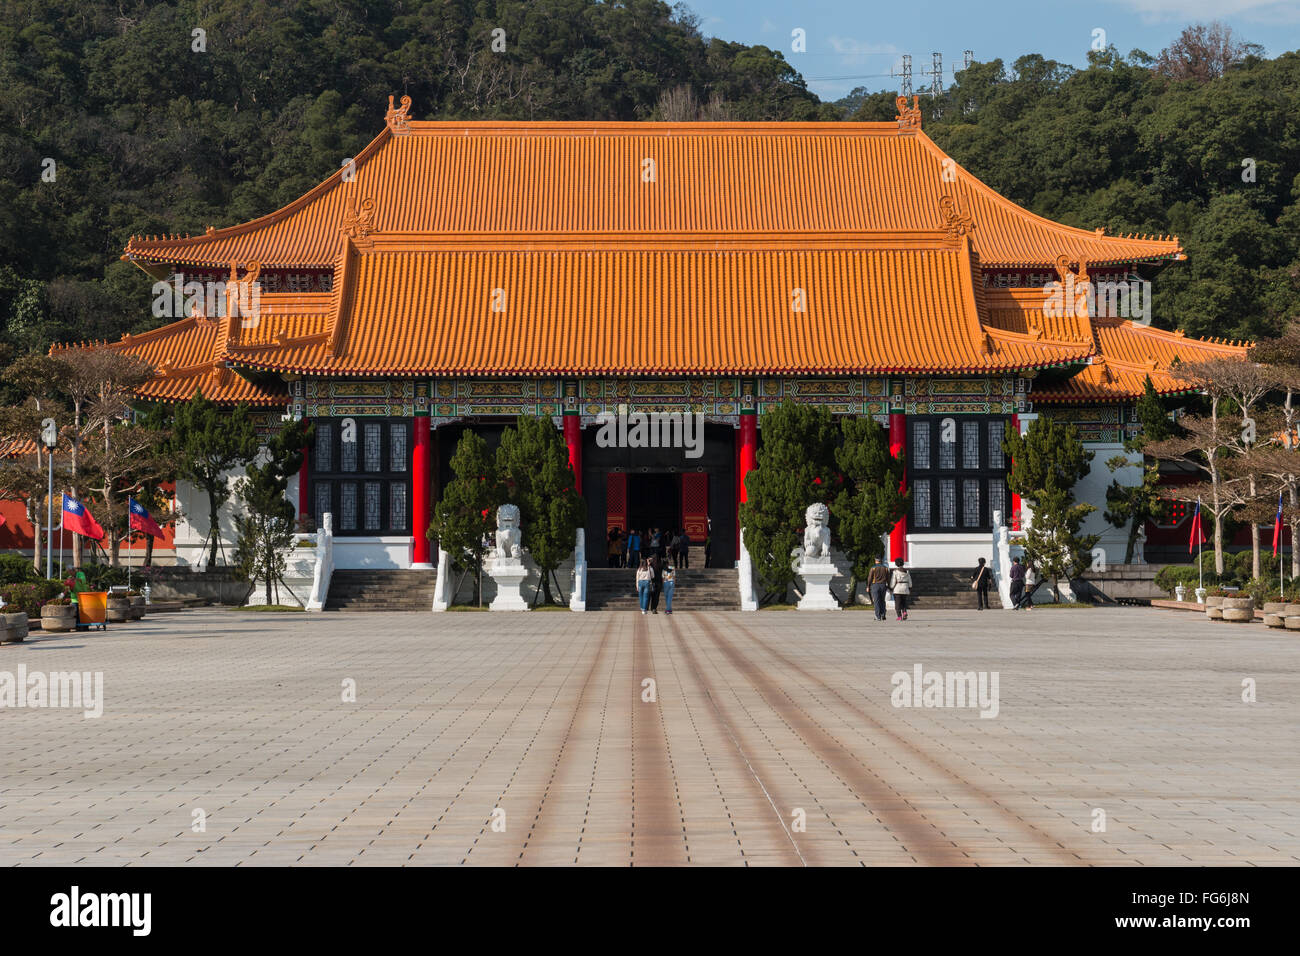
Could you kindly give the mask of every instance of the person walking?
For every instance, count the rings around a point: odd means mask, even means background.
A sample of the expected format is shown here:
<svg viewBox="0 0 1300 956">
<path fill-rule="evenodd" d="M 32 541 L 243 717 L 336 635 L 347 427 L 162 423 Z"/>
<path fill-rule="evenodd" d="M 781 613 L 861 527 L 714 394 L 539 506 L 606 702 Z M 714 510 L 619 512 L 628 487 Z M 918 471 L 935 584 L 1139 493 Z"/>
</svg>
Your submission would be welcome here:
<svg viewBox="0 0 1300 956">
<path fill-rule="evenodd" d="M 663 560 L 657 553 L 648 558 L 651 575 L 651 587 L 650 606 L 652 614 L 657 614 L 659 601 L 662 590 Z"/>
<path fill-rule="evenodd" d="M 662 586 L 665 603 L 665 612 L 668 616 L 672 614 L 672 603 L 675 584 L 675 570 L 673 566 L 664 567 L 662 574 Z"/>
<path fill-rule="evenodd" d="M 904 568 L 904 562 L 901 557 L 896 559 L 895 566 L 890 576 L 890 589 L 894 596 L 896 615 L 897 620 L 907 620 L 908 614 L 908 602 L 910 597 L 911 583 L 910 573 Z"/>
<path fill-rule="evenodd" d="M 634 529 L 629 532 L 627 550 L 627 567 L 639 567 L 641 562 L 641 537 L 638 531 Z"/>
<path fill-rule="evenodd" d="M 869 569 L 867 580 L 868 590 L 873 606 L 875 617 L 879 621 L 886 620 L 886 597 L 889 585 L 890 572 L 881 558 L 877 557 L 875 564 Z"/>
<path fill-rule="evenodd" d="M 624 549 L 620 529 L 615 528 L 610 530 L 607 550 L 608 560 L 608 567 L 613 568 L 619 568 L 622 563 Z"/>
<path fill-rule="evenodd" d="M 690 539 L 687 532 L 684 528 L 680 533 L 677 539 L 678 549 L 678 567 L 685 569 L 689 569 L 689 557 Z"/>
<path fill-rule="evenodd" d="M 1019 556 L 1013 558 L 1009 574 L 1010 584 L 1010 598 L 1013 610 L 1019 610 L 1024 591 L 1026 569 Z"/>
<path fill-rule="evenodd" d="M 1024 566 L 1025 574 L 1023 595 L 1020 600 L 1019 607 L 1026 609 L 1034 609 L 1033 595 L 1043 580 L 1030 560 L 1026 559 Z"/>
<path fill-rule="evenodd" d="M 639 564 L 636 573 L 636 584 L 641 615 L 645 615 L 648 611 L 652 581 L 652 576 L 648 562 L 643 560 Z"/>
<path fill-rule="evenodd" d="M 978 610 L 988 609 L 990 605 L 988 594 L 992 578 L 991 569 L 987 566 L 985 557 L 980 557 L 975 571 L 972 577 L 972 588 L 977 591 L 978 599 Z"/>
</svg>

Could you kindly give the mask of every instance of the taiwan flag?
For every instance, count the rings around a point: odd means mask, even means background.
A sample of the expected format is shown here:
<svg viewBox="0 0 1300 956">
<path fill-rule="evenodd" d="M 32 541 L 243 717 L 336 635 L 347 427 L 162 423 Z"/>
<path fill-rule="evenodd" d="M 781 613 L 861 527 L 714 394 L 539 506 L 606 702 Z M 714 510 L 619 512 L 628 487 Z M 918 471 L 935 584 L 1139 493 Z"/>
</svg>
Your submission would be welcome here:
<svg viewBox="0 0 1300 956">
<path fill-rule="evenodd" d="M 163 537 L 164 533 L 162 529 L 150 515 L 148 511 L 133 498 L 129 498 L 129 525 L 132 530 L 140 531 L 154 537 Z"/>
<path fill-rule="evenodd" d="M 1282 493 L 1279 491 L 1279 497 L 1273 532 L 1273 554 L 1275 557 L 1278 555 L 1282 537 L 1283 519 L 1283 514 Z"/>
<path fill-rule="evenodd" d="M 80 501 L 64 493 L 62 497 L 63 503 L 63 528 L 88 538 L 98 541 L 102 540 L 104 536 L 103 530 Z"/>
<path fill-rule="evenodd" d="M 1189 540 L 1189 553 L 1194 552 L 1197 545 L 1202 544 L 1207 540 L 1204 535 L 1202 528 L 1201 515 L 1201 501 L 1198 499 L 1191 525 L 1191 532 Z"/>
</svg>

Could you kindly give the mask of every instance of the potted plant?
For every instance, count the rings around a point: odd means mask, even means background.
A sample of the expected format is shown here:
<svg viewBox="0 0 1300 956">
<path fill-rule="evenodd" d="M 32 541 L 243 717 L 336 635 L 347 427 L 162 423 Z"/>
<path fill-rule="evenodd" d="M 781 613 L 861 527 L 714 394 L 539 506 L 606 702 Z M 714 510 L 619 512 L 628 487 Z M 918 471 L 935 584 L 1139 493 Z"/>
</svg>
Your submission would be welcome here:
<svg viewBox="0 0 1300 956">
<path fill-rule="evenodd" d="M 106 600 L 106 622 L 124 622 L 132 619 L 131 606 L 131 598 L 121 593 L 110 593 Z"/>
<path fill-rule="evenodd" d="M 24 641 L 28 633 L 29 623 L 27 612 L 21 606 L 7 603 L 0 606 L 0 643 L 19 643 Z"/>
<path fill-rule="evenodd" d="M 1221 607 L 1221 616 L 1223 620 L 1233 622 L 1252 622 L 1254 618 L 1255 600 L 1253 596 L 1243 591 L 1236 594 L 1223 596 Z"/>
<path fill-rule="evenodd" d="M 62 632 L 75 630 L 78 622 L 78 608 L 69 597 L 58 597 L 45 602 L 41 608 L 41 630 Z"/>
<path fill-rule="evenodd" d="M 1261 607 L 1264 622 L 1267 627 L 1280 628 L 1285 627 L 1285 617 L 1289 606 L 1285 596 L 1279 593 L 1275 593 L 1266 596 Z"/>
<path fill-rule="evenodd" d="M 1209 619 L 1214 620 L 1223 620 L 1222 606 L 1224 598 L 1228 595 L 1223 588 L 1217 587 L 1208 590 L 1205 599 L 1206 614 Z"/>
<path fill-rule="evenodd" d="M 137 620 L 142 619 L 146 612 L 146 599 L 140 591 L 135 589 L 131 589 L 126 592 L 126 596 L 130 597 L 130 619 Z"/>
</svg>

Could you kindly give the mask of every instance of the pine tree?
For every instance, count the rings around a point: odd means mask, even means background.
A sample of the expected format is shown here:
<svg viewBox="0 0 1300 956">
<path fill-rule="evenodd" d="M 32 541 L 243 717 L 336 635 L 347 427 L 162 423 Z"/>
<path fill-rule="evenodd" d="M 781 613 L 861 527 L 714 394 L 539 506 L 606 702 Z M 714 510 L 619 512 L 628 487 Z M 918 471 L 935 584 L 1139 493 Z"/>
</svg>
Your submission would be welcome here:
<svg viewBox="0 0 1300 956">
<path fill-rule="evenodd" d="M 890 453 L 888 433 L 871 417 L 844 417 L 839 420 L 843 443 L 834 451 L 839 473 L 837 483 L 838 491 L 831 511 L 837 522 L 838 543 L 852 565 L 848 599 L 849 605 L 855 602 L 858 582 L 864 579 L 873 561 L 883 553 L 882 536 L 889 532 L 908 507 L 911 493 L 901 489 L 905 462 Z"/>
<path fill-rule="evenodd" d="M 745 542 L 763 589 L 763 603 L 783 601 L 795 576 L 791 563 L 791 553 L 800 542 L 807 507 L 816 502 L 830 504 L 835 496 L 834 476 L 838 473 L 835 455 L 839 434 L 830 412 L 825 408 L 784 402 L 762 415 L 762 444 L 758 451 L 757 468 L 746 476 L 747 501 L 739 506 Z M 832 511 L 832 535 L 838 525 Z"/>
<path fill-rule="evenodd" d="M 265 588 L 265 604 L 273 605 L 272 589 L 284 583 L 283 577 L 287 564 L 286 555 L 294 543 L 296 508 L 286 495 L 289 478 L 298 473 L 303 461 L 303 449 L 312 434 L 311 425 L 302 419 L 284 425 L 266 441 L 265 452 L 246 468 L 246 477 L 236 483 L 235 490 L 245 511 L 236 517 L 237 537 L 235 564 L 248 581 L 263 580 Z"/>
<path fill-rule="evenodd" d="M 482 437 L 467 429 L 462 436 L 450 461 L 453 477 L 444 489 L 442 499 L 436 504 L 429 534 L 437 538 L 441 549 L 446 552 L 453 567 L 462 574 L 453 593 L 458 593 L 463 575 L 472 570 L 474 574 L 475 603 L 481 603 L 481 569 L 487 541 L 495 525 L 495 510 L 502 502 L 495 461 Z"/>
<path fill-rule="evenodd" d="M 550 581 L 556 568 L 573 553 L 577 529 L 582 526 L 586 512 L 585 500 L 576 492 L 574 475 L 569 465 L 567 447 L 549 418 L 520 415 L 514 427 L 505 428 L 496 456 L 497 474 L 503 486 L 501 501 L 519 506 L 523 546 L 532 556 L 540 570 L 543 599 L 548 604 L 552 603 Z"/>
<path fill-rule="evenodd" d="M 207 400 L 200 391 L 188 402 L 177 407 L 174 416 L 170 452 L 175 464 L 177 477 L 192 482 L 208 495 L 210 528 L 208 567 L 215 566 L 220 535 L 219 510 L 231 495 L 225 472 L 253 459 L 258 450 L 258 440 L 247 406 L 224 407 Z"/>
<path fill-rule="evenodd" d="M 1022 437 L 1009 425 L 1003 450 L 1014 462 L 1007 478 L 1008 488 L 1028 501 L 1033 509 L 1033 517 L 1024 542 L 1026 556 L 1044 576 L 1051 578 L 1053 593 L 1059 596 L 1059 578 L 1073 579 L 1089 566 L 1085 557 L 1096 544 L 1100 536 L 1079 534 L 1083 519 L 1097 509 L 1092 504 L 1073 504 L 1073 488 L 1088 472 L 1095 453 L 1085 450 L 1076 426 L 1040 416 L 1032 422 L 1026 434 Z"/>
</svg>

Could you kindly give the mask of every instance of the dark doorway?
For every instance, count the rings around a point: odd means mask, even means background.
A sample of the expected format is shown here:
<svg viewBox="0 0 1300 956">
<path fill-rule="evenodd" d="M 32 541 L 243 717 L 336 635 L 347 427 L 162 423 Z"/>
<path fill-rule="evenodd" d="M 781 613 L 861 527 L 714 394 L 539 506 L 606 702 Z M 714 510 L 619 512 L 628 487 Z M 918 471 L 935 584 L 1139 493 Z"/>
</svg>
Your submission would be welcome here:
<svg viewBox="0 0 1300 956">
<path fill-rule="evenodd" d="M 633 473 L 628 475 L 628 510 L 629 528 L 646 534 L 653 528 L 664 530 L 675 530 L 681 519 L 679 480 L 677 474 Z"/>
</svg>

